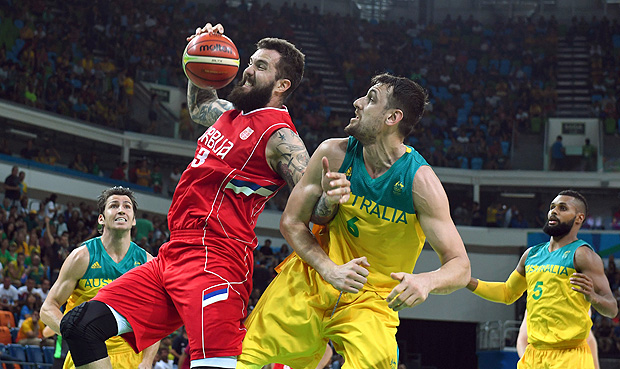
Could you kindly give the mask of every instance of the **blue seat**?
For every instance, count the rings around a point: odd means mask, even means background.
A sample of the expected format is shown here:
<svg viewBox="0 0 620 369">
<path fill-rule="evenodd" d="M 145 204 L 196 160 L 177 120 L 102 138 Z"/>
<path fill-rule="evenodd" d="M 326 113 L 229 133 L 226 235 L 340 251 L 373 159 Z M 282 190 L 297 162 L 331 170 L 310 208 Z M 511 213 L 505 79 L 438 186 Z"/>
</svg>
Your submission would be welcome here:
<svg viewBox="0 0 620 369">
<path fill-rule="evenodd" d="M 55 347 L 51 346 L 45 346 L 41 347 L 43 354 L 43 358 L 44 362 L 49 364 L 53 364 L 54 360 Z"/>
<path fill-rule="evenodd" d="M 9 344 L 8 346 L 7 344 L 8 353 L 9 355 L 22 362 L 26 362 L 28 361 L 26 355 L 26 350 L 25 346 L 18 344 Z M 20 366 L 24 369 L 36 369 L 31 365 L 22 365 Z"/>
<path fill-rule="evenodd" d="M 41 349 L 38 345 L 26 345 L 25 348 L 27 361 L 30 362 L 34 363 L 43 364 L 44 360 L 43 353 Z M 34 366 L 38 369 L 42 369 L 46 366 L 40 365 L 39 365 Z"/>
</svg>

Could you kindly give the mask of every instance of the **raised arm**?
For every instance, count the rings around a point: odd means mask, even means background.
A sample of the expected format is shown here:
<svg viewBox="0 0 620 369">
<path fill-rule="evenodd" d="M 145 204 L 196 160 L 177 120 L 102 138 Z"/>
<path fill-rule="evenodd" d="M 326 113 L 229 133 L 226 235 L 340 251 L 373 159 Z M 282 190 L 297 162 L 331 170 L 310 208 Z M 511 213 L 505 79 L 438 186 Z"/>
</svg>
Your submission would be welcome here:
<svg viewBox="0 0 620 369">
<path fill-rule="evenodd" d="M 208 127 L 214 124 L 217 120 L 225 111 L 233 109 L 233 104 L 226 100 L 218 98 L 216 90 L 211 88 L 205 89 L 201 89 L 188 80 L 187 99 L 189 113 L 192 120 L 197 123 Z M 198 27 L 194 35 L 189 36 L 186 41 L 189 41 L 200 34 L 207 33 L 215 33 L 224 34 L 224 27 L 220 24 L 213 26 L 208 22 L 204 27 Z"/>
<path fill-rule="evenodd" d="M 74 250 L 67 258 L 62 265 L 58 278 L 50 290 L 48 295 L 41 308 L 41 320 L 56 333 L 60 335 L 60 330 L 59 326 L 63 316 L 63 314 L 60 309 L 66 302 L 75 288 L 79 279 L 87 272 L 90 255 L 87 248 L 83 246 Z"/>
<path fill-rule="evenodd" d="M 402 282 L 393 289 L 387 299 L 389 307 L 397 311 L 407 307 L 415 306 L 425 301 L 429 294 L 447 294 L 466 286 L 470 278 L 470 263 L 462 240 L 451 218 L 448 200 L 447 196 L 440 181 L 429 166 L 421 166 L 416 173 L 413 184 L 413 200 L 419 222 L 428 242 L 438 255 L 442 267 L 432 272 L 414 274 L 400 272 L 391 274 L 392 278 Z"/>
<path fill-rule="evenodd" d="M 311 266 L 329 283 L 339 290 L 347 292 L 356 293 L 364 286 L 368 272 L 362 265 L 368 265 L 365 258 L 359 258 L 343 265 L 336 265 L 323 250 L 309 229 L 309 223 L 317 204 L 323 193 L 322 182 L 323 165 L 325 156 L 330 170 L 334 171 L 340 166 L 344 158 L 344 153 L 346 149 L 346 139 L 334 139 L 322 143 L 310 159 L 305 173 L 299 182 L 293 189 L 281 218 L 280 229 L 285 238 L 298 255 Z"/>
<path fill-rule="evenodd" d="M 588 247 L 580 247 L 575 251 L 574 264 L 577 272 L 573 274 L 570 280 L 573 290 L 583 294 L 586 300 L 590 302 L 593 308 L 606 317 L 613 318 L 618 314 L 618 307 L 617 302 L 612 293 L 604 271 L 603 263 L 600 257 Z"/>
<path fill-rule="evenodd" d="M 194 122 L 208 127 L 214 124 L 217 120 L 225 111 L 233 109 L 233 104 L 226 100 L 218 98 L 216 90 L 211 88 L 205 89 L 201 89 L 188 80 L 187 99 L 190 116 Z"/>
</svg>

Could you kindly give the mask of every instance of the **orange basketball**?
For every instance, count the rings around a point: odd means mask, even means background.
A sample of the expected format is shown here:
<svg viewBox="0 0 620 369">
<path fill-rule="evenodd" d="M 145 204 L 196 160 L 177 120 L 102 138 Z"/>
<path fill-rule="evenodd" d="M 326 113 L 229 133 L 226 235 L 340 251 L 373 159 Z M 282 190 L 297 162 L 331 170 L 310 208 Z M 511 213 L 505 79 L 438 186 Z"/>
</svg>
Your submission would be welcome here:
<svg viewBox="0 0 620 369">
<path fill-rule="evenodd" d="M 223 35 L 204 33 L 190 40 L 184 51 L 183 58 L 183 69 L 187 77 L 197 86 L 201 88 L 211 87 L 217 89 L 221 88 L 229 84 L 236 76 L 240 64 L 238 51 L 232 40 Z"/>
</svg>

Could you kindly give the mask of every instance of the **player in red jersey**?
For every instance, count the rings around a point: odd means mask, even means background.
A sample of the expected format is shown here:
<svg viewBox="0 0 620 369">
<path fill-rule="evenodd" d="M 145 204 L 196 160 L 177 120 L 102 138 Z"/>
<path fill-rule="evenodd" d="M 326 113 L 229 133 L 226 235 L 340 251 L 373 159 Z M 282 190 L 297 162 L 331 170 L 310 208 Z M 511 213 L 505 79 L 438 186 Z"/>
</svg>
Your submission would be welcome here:
<svg viewBox="0 0 620 369">
<path fill-rule="evenodd" d="M 260 40 L 240 83 L 229 95 L 229 101 L 219 99 L 214 89 L 200 89 L 188 82 L 188 105 L 193 121 L 209 127 L 198 140 L 195 156 L 184 172 L 176 188 L 168 216 L 171 240 L 162 246 L 157 257 L 104 287 L 94 299 L 73 309 L 61 322 L 61 333 L 68 343 L 77 368 L 111 368 L 104 342 L 109 336 L 120 335 L 136 350 L 142 350 L 185 324 L 188 335 L 192 368 L 235 368 L 245 330 L 243 325 L 252 284 L 253 252 L 258 243 L 253 228 L 266 202 L 286 183 L 292 188 L 301 178 L 309 159 L 305 146 L 297 134 L 284 102 L 300 82 L 303 74 L 304 55 L 286 40 L 268 38 Z M 324 199 L 334 213 L 339 202 L 348 200 L 349 184 L 343 174 L 326 172 Z M 205 32 L 223 32 L 223 27 L 207 25 L 197 30 L 196 35 Z"/>
</svg>

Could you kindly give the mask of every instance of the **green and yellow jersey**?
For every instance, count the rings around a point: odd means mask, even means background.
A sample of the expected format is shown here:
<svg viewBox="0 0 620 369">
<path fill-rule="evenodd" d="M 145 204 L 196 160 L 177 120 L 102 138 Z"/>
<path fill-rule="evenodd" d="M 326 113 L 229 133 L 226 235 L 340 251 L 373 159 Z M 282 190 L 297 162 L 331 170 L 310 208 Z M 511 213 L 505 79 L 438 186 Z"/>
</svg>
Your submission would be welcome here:
<svg viewBox="0 0 620 369">
<path fill-rule="evenodd" d="M 123 259 L 117 264 L 109 255 L 102 244 L 100 236 L 84 242 L 83 245 L 88 249 L 90 257 L 88 268 L 86 273 L 79 280 L 73 292 L 67 301 L 65 314 L 73 308 L 84 302 L 92 299 L 102 287 L 108 284 L 128 271 L 147 262 L 147 252 L 132 241 L 129 248 Z M 131 349 L 121 337 L 113 337 L 106 341 L 109 352 L 114 350 L 122 346 Z"/>
<path fill-rule="evenodd" d="M 425 241 L 425 237 L 420 226 L 413 203 L 412 187 L 415 174 L 420 167 L 428 164 L 416 150 L 408 146 L 405 154 L 396 161 L 387 171 L 377 178 L 372 179 L 365 168 L 362 143 L 350 136 L 345 157 L 339 171 L 344 173 L 351 182 L 351 196 L 346 204 L 341 204 L 336 216 L 329 224 L 329 246 L 328 255 L 336 264 L 344 264 L 357 257 L 366 256 L 370 265 L 368 281 L 364 288 L 387 295 L 398 283 L 389 276 L 393 272 L 403 272 L 412 273 Z"/>
<path fill-rule="evenodd" d="M 578 240 L 552 252 L 549 251 L 549 242 L 539 244 L 531 248 L 525 263 L 525 267 L 527 286 L 527 320 L 528 342 L 538 349 L 545 349 L 550 348 L 561 349 L 575 347 L 587 338 L 592 324 L 589 314 L 590 304 L 582 294 L 571 289 L 570 278 L 575 271 L 574 260 L 575 251 L 580 247 L 592 247 L 582 240 Z"/>
</svg>

